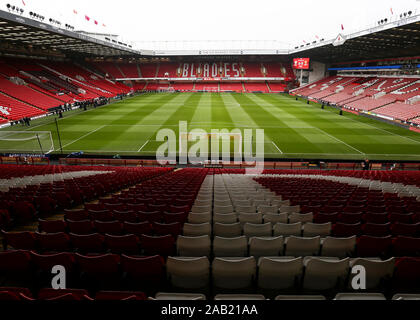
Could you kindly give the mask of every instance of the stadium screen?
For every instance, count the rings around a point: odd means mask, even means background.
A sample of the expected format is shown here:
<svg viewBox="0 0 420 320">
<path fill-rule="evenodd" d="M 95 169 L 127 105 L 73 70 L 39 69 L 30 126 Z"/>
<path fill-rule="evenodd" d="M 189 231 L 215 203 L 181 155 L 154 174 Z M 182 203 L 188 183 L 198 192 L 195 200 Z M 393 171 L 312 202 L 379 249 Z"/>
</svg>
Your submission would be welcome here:
<svg viewBox="0 0 420 320">
<path fill-rule="evenodd" d="M 310 59 L 308 58 L 297 58 L 293 60 L 293 63 L 294 69 L 305 70 L 309 69 L 310 61 Z"/>
</svg>

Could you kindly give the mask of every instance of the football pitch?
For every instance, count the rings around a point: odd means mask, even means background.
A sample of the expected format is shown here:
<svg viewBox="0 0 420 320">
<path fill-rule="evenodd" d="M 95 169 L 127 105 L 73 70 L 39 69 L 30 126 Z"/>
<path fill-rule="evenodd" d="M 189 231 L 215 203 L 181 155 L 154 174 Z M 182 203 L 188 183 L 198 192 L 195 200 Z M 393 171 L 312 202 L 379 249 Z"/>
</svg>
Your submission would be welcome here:
<svg viewBox="0 0 420 320">
<path fill-rule="evenodd" d="M 202 129 L 209 133 L 214 129 L 240 130 L 251 129 L 264 129 L 264 149 L 266 159 L 308 159 L 379 160 L 420 160 L 420 134 L 385 123 L 348 113 L 341 117 L 334 108 L 321 109 L 319 105 L 312 103 L 308 105 L 303 101 L 296 101 L 293 97 L 277 94 L 201 93 L 148 93 L 85 112 L 70 113 L 58 121 L 62 145 L 64 153 L 82 152 L 97 155 L 145 156 L 154 157 L 157 149 L 164 143 L 156 140 L 157 132 L 162 129 L 171 129 L 178 135 L 180 121 L 188 122 L 188 130 Z M 55 122 L 51 118 L 34 121 L 30 129 L 16 126 L 0 131 L 0 152 L 6 153 L 29 152 L 39 153 L 41 148 L 44 152 L 59 153 L 60 149 Z M 38 140 L 34 138 L 35 134 L 42 137 Z"/>
</svg>

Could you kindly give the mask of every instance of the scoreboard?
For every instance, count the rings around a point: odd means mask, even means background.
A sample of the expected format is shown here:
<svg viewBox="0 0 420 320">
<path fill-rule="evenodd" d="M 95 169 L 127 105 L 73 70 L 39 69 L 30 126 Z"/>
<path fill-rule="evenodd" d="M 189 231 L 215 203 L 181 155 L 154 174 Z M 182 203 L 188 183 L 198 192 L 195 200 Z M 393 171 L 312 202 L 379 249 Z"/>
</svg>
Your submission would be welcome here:
<svg viewBox="0 0 420 320">
<path fill-rule="evenodd" d="M 303 70 L 308 70 L 310 65 L 310 59 L 308 58 L 297 58 L 293 60 L 293 65 L 294 69 Z"/>
</svg>

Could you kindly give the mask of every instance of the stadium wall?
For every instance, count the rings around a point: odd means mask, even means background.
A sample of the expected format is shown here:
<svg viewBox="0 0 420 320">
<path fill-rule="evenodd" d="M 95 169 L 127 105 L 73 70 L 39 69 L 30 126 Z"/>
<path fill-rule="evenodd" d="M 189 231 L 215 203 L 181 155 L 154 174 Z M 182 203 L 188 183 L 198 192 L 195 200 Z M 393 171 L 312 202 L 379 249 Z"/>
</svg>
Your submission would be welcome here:
<svg viewBox="0 0 420 320">
<path fill-rule="evenodd" d="M 320 62 L 312 61 L 311 64 L 311 70 L 309 74 L 309 83 L 312 83 L 320 80 L 327 76 L 327 68 L 326 64 Z"/>
</svg>

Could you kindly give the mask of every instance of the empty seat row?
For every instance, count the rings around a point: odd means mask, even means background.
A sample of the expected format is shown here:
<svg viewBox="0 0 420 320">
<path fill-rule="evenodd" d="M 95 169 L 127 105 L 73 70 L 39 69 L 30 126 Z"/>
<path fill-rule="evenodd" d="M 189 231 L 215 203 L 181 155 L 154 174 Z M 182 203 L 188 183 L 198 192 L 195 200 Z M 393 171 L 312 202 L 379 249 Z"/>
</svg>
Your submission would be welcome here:
<svg viewBox="0 0 420 320">
<path fill-rule="evenodd" d="M 47 233 L 58 233 L 62 232 L 67 233 L 71 233 L 81 235 L 86 235 L 95 233 L 115 235 L 120 235 L 133 234 L 139 236 L 143 234 L 150 235 L 172 235 L 175 237 L 183 233 L 183 224 L 179 222 L 167 223 L 169 224 L 156 222 L 150 223 L 148 221 L 139 223 L 112 221 L 106 222 L 85 220 L 83 221 L 65 221 L 59 220 L 51 221 L 39 220 L 39 231 Z"/>
<path fill-rule="evenodd" d="M 154 236 L 143 235 L 138 236 L 131 234 L 121 236 L 109 235 L 102 235 L 97 233 L 84 235 L 68 234 L 64 233 L 46 234 L 26 232 L 20 233 L 5 233 L 4 246 L 6 250 L 10 247 L 14 249 L 27 250 L 35 250 L 39 252 L 60 252 L 72 250 L 83 253 L 103 253 L 109 251 L 115 253 L 140 254 L 151 255 L 158 254 L 164 256 L 175 254 L 175 239 L 172 235 Z"/>
<path fill-rule="evenodd" d="M 390 287 L 403 276 L 398 269 L 403 262 L 392 259 L 383 261 L 378 259 L 362 259 L 316 258 L 312 257 L 304 258 L 285 258 L 263 257 L 257 261 L 254 257 L 244 258 L 216 258 L 211 262 L 205 257 L 192 258 L 188 257 L 169 257 L 167 263 L 167 271 L 168 277 L 174 287 L 190 290 L 198 290 L 209 286 L 211 278 L 213 286 L 216 290 L 244 290 L 248 288 L 253 288 L 255 284 L 259 289 L 277 292 L 281 290 L 302 289 L 304 293 L 309 291 L 316 292 L 330 290 L 338 291 L 344 289 L 352 291 L 352 280 L 355 275 L 350 270 L 356 266 L 363 266 L 369 276 L 366 279 L 366 290 L 382 289 L 385 281 Z M 418 271 L 412 270 L 409 276 L 414 283 L 419 283 Z M 420 289 L 413 287 L 414 291 Z M 418 275 L 413 277 L 413 272 Z"/>
<path fill-rule="evenodd" d="M 139 211 L 138 212 L 130 211 L 113 212 L 109 211 L 92 211 L 86 212 L 83 210 L 75 210 L 71 211 L 68 211 L 65 213 L 64 220 L 69 221 L 84 221 L 89 220 L 93 221 L 108 222 L 115 221 L 136 223 L 137 222 L 143 222 L 147 221 L 154 222 L 163 222 L 167 223 L 178 222 L 186 222 L 188 217 L 188 210 L 183 210 L 186 212 L 181 212 L 175 213 L 167 212 L 151 211 L 147 212 Z"/>
<path fill-rule="evenodd" d="M 214 256 L 236 257 L 251 256 L 279 256 L 283 255 L 290 256 L 317 256 L 352 257 L 350 256 L 361 257 L 420 256 L 420 238 L 398 237 L 393 239 L 389 237 L 381 238 L 365 236 L 358 238 L 354 236 L 347 238 L 340 238 L 328 237 L 324 239 L 320 237 L 297 237 L 293 236 L 287 237 L 252 237 L 248 240 L 247 236 L 241 236 L 234 238 L 215 237 L 212 242 L 208 235 L 194 237 L 188 237 L 182 236 L 178 237 L 177 244 L 178 254 L 184 256 L 210 256 L 212 252 Z"/>
<path fill-rule="evenodd" d="M 190 290 L 199 290 L 210 286 L 210 278 L 215 289 L 233 290 L 257 287 L 264 290 L 273 290 L 300 289 L 313 291 L 336 290 L 352 290 L 351 283 L 354 275 L 350 270 L 356 266 L 363 266 L 366 271 L 366 286 L 367 290 L 381 289 L 385 286 L 395 292 L 403 293 L 418 292 L 420 281 L 420 259 L 408 258 L 381 260 L 376 258 L 362 259 L 343 259 L 327 257 L 322 258 L 310 257 L 263 257 L 257 260 L 253 257 L 235 257 L 215 258 L 212 262 L 206 257 L 169 257 L 166 263 L 160 256 L 139 257 L 109 254 L 88 256 L 70 253 L 46 254 L 42 255 L 26 251 L 0 252 L 0 274 L 1 286 L 31 286 L 35 280 L 40 287 L 52 280 L 44 275 L 51 275 L 51 268 L 56 265 L 62 265 L 66 268 L 69 287 L 77 286 L 95 292 L 99 290 L 118 290 L 135 288 L 149 294 L 169 286 Z"/>
<path fill-rule="evenodd" d="M 24 288 L 0 287 L 0 301 L 32 301 L 36 300 L 51 301 L 131 301 L 147 300 L 145 294 L 141 292 L 119 291 L 100 291 L 92 298 L 87 290 L 79 289 L 66 289 L 54 290 L 46 288 L 40 290 L 35 297 L 28 288 Z M 171 301 L 204 300 L 208 299 L 204 294 L 184 293 L 157 293 L 154 298 L 147 298 L 151 300 Z M 386 300 L 386 297 L 380 293 L 340 293 L 335 296 L 334 300 Z M 225 300 L 230 301 L 238 300 L 239 301 L 266 300 L 266 296 L 259 294 L 219 294 L 214 297 L 214 301 L 221 301 Z M 278 295 L 274 300 L 326 300 L 326 297 L 321 295 Z M 416 294 L 397 294 L 392 297 L 392 300 L 420 300 L 420 295 Z"/>
<path fill-rule="evenodd" d="M 338 293 L 334 298 L 334 300 L 387 300 L 383 293 Z M 158 293 L 153 300 L 164 300 L 168 301 L 179 300 L 206 300 L 206 296 L 204 294 L 180 293 Z M 224 301 L 222 300 L 232 301 L 236 300 L 243 301 L 249 301 L 268 300 L 263 294 L 219 294 L 214 297 L 214 301 Z M 288 300 L 327 300 L 326 296 L 320 295 L 279 295 L 273 299 L 281 301 Z M 420 294 L 395 294 L 392 298 L 392 300 L 420 300 Z"/>
<path fill-rule="evenodd" d="M 259 224 L 267 222 L 275 223 L 279 222 L 284 223 L 295 223 L 300 222 L 304 223 L 309 222 L 313 222 L 314 218 L 314 215 L 310 213 L 306 214 L 301 214 L 297 213 L 289 214 L 285 213 L 277 214 L 269 214 L 245 213 L 231 213 L 215 214 L 213 215 L 209 212 L 203 212 L 201 213 L 192 213 L 188 215 L 188 221 L 191 223 L 196 223 L 197 220 L 199 224 L 200 223 L 205 222 L 234 223 L 238 222 L 245 223 L 249 222 L 250 223 Z"/>
<path fill-rule="evenodd" d="M 43 288 L 34 296 L 28 288 L 6 287 L 0 288 L 0 301 L 33 301 L 37 300 L 46 301 L 120 301 L 134 301 L 147 300 L 146 296 L 143 292 L 127 291 L 100 291 L 96 293 L 94 297 L 92 297 L 87 290 L 81 289 L 62 289 L 56 290 L 48 288 Z"/>
<path fill-rule="evenodd" d="M 356 249 L 356 237 L 346 238 L 328 238 L 321 240 L 321 238 L 305 238 L 291 237 L 285 238 L 281 237 L 253 237 L 248 240 L 245 236 L 234 238 L 215 237 L 212 242 L 209 236 L 191 237 L 180 236 L 177 241 L 177 252 L 179 256 L 192 257 L 211 256 L 212 254 L 217 257 L 244 257 L 253 256 L 257 258 L 264 256 L 271 256 L 275 257 L 284 255 L 289 256 L 322 256 L 345 257 L 353 256 Z"/>
</svg>

